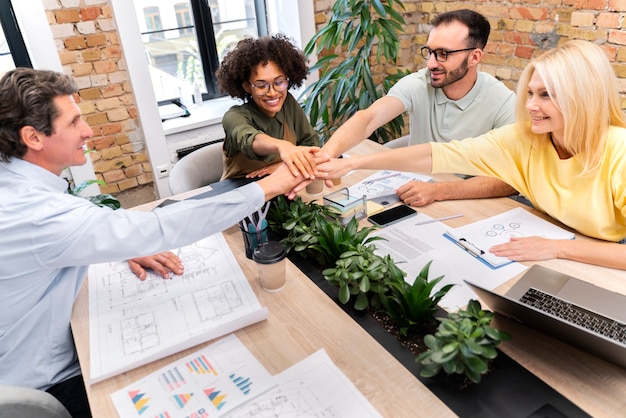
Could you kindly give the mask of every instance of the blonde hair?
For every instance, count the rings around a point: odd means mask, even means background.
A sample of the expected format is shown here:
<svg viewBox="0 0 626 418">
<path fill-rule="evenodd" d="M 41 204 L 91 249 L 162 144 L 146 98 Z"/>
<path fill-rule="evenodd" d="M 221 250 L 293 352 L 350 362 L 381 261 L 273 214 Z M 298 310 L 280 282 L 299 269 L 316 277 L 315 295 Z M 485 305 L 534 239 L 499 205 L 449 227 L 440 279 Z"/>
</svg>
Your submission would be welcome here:
<svg viewBox="0 0 626 418">
<path fill-rule="evenodd" d="M 564 120 L 564 148 L 583 163 L 583 175 L 598 168 L 604 149 L 603 145 L 610 126 L 626 127 L 626 123 L 620 105 L 617 77 L 604 51 L 597 45 L 591 42 L 582 40 L 572 40 L 543 54 L 531 62 L 524 70 L 519 81 L 517 90 L 516 115 L 518 126 L 533 142 L 549 139 L 549 134 L 535 134 L 531 132 L 529 114 L 525 107 L 528 97 L 528 84 L 535 71 L 542 80 L 552 101 L 561 112 Z"/>
</svg>

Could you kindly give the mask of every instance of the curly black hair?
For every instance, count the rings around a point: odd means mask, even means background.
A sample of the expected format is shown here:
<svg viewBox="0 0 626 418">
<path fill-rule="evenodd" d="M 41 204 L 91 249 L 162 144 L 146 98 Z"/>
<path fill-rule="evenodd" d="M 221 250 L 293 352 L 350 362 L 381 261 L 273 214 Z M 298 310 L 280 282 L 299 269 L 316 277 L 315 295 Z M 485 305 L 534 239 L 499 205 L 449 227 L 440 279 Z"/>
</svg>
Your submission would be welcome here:
<svg viewBox="0 0 626 418">
<path fill-rule="evenodd" d="M 266 65 L 269 61 L 273 61 L 282 69 L 289 80 L 289 87 L 300 87 L 308 74 L 307 58 L 283 33 L 254 39 L 247 37 L 238 42 L 235 48 L 226 55 L 216 73 L 218 83 L 220 90 L 227 93 L 232 97 L 239 98 L 247 102 L 252 96 L 244 90 L 242 85 L 244 81 L 248 81 L 253 70 L 260 64 Z"/>
</svg>

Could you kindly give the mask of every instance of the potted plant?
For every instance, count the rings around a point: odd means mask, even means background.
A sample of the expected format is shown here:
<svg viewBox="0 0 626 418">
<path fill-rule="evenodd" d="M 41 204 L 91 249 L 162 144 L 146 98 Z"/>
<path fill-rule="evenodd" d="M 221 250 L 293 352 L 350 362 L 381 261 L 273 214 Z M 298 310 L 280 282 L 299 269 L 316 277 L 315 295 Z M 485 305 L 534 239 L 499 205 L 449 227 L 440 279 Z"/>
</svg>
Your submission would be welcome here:
<svg viewBox="0 0 626 418">
<path fill-rule="evenodd" d="M 404 279 L 400 280 L 389 280 L 388 285 L 389 291 L 382 296 L 381 300 L 386 312 L 398 327 L 400 335 L 405 336 L 409 330 L 417 330 L 434 317 L 439 302 L 448 292 L 453 286 L 452 284 L 446 285 L 439 290 L 433 293 L 435 286 L 442 280 L 444 276 L 440 276 L 429 281 L 429 271 L 432 261 L 431 259 L 422 269 L 412 285 L 407 283 Z M 397 274 L 390 277 L 397 276 Z"/>
<path fill-rule="evenodd" d="M 359 245 L 364 245 L 383 238 L 369 235 L 376 228 L 372 227 L 367 227 L 359 228 L 359 223 L 357 219 L 353 217 L 345 226 L 335 218 L 324 217 L 316 219 L 316 223 L 315 227 L 317 234 L 316 243 L 311 245 L 311 249 L 317 251 L 323 260 L 322 265 L 332 265 L 345 253 L 349 251 L 356 251 Z"/>
<path fill-rule="evenodd" d="M 338 299 L 344 305 L 354 296 L 354 309 L 359 310 L 364 310 L 371 306 L 375 310 L 381 305 L 380 300 L 381 296 L 387 289 L 385 281 L 393 264 L 389 256 L 384 258 L 374 253 L 375 245 L 358 244 L 355 249 L 343 253 L 335 263 L 335 267 L 326 269 L 322 273 L 326 280 L 339 288 Z"/>
<path fill-rule="evenodd" d="M 438 374 L 442 370 L 449 375 L 454 374 L 464 375 L 475 383 L 480 383 L 482 375 L 487 373 L 489 364 L 497 355 L 496 347 L 501 341 L 510 339 L 510 335 L 491 327 L 491 323 L 493 316 L 492 312 L 481 309 L 480 303 L 476 300 L 471 300 L 467 305 L 466 309 L 448 313 L 447 318 L 439 318 L 440 324 L 435 334 L 425 336 L 424 341 L 428 349 L 417 357 L 416 361 L 425 366 L 420 373 L 422 377 L 432 377 Z"/>
<path fill-rule="evenodd" d="M 87 180 L 73 188 L 68 188 L 68 192 L 69 194 L 84 198 L 99 206 L 108 207 L 114 210 L 118 209 L 122 206 L 119 200 L 110 194 L 99 194 L 92 196 L 81 196 L 82 191 L 89 186 L 93 184 L 105 185 L 105 181 L 92 179 L 93 180 Z"/>
<path fill-rule="evenodd" d="M 388 91 L 397 80 L 406 75 L 409 71 L 398 71 L 394 74 L 388 75 L 381 81 L 375 81 L 371 71 L 371 66 L 385 62 L 395 64 L 400 48 L 398 33 L 402 32 L 405 21 L 395 9 L 405 9 L 401 0 L 336 0 L 332 6 L 330 19 L 327 25 L 314 35 L 304 48 L 305 55 L 311 55 L 317 49 L 320 58 L 310 71 L 320 70 L 320 79 L 307 87 L 303 93 L 304 101 L 304 109 L 320 136 L 322 143 L 344 122 L 360 109 L 366 108 Z M 402 117 L 399 116 L 376 131 L 371 139 L 383 143 L 401 135 L 404 124 Z"/>
<path fill-rule="evenodd" d="M 323 263 L 324 261 L 323 256 L 319 256 L 318 251 L 311 250 L 311 247 L 318 243 L 318 237 L 317 226 L 327 220 L 333 221 L 338 219 L 338 215 L 335 211 L 328 207 L 311 202 L 305 202 L 299 197 L 291 201 L 283 196 L 279 196 L 272 201 L 267 217 L 268 225 L 273 232 L 280 237 L 280 242 L 285 245 L 287 252 L 294 251 L 299 253 L 306 257 L 310 255 L 314 256 L 318 262 Z"/>
</svg>

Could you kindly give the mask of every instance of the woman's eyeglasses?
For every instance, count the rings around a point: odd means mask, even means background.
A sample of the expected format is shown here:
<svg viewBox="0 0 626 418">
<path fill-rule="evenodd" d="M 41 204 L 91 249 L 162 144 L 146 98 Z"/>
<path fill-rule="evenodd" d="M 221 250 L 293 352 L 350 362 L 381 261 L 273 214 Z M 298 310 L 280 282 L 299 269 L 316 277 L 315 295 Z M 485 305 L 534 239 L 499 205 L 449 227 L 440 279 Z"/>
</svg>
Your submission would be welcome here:
<svg viewBox="0 0 626 418">
<path fill-rule="evenodd" d="M 263 96 L 269 93 L 271 85 L 273 87 L 274 91 L 278 92 L 282 92 L 288 89 L 289 84 L 289 80 L 286 78 L 277 78 L 274 82 L 270 83 L 265 82 L 249 83 L 253 88 L 255 95 L 259 96 Z"/>
</svg>

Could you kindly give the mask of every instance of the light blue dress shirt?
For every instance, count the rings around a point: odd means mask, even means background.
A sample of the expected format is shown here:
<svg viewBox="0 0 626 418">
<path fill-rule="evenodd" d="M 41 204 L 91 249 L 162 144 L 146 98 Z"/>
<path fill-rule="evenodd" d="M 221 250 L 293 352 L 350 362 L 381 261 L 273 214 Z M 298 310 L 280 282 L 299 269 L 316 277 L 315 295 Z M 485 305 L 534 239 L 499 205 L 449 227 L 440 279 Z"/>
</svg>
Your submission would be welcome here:
<svg viewBox="0 0 626 418">
<path fill-rule="evenodd" d="M 65 180 L 36 165 L 14 158 L 8 163 L 0 162 L 0 252 L 2 259 L 0 266 L 0 383 L 20 385 L 44 390 L 80 373 L 70 327 L 72 307 L 86 275 L 89 264 L 119 260 L 152 254 L 186 245 L 230 227 L 263 205 L 264 194 L 261 188 L 253 183 L 231 192 L 205 199 L 184 201 L 148 212 L 110 209 L 96 206 L 85 199 L 66 194 L 67 184 Z"/>
</svg>

